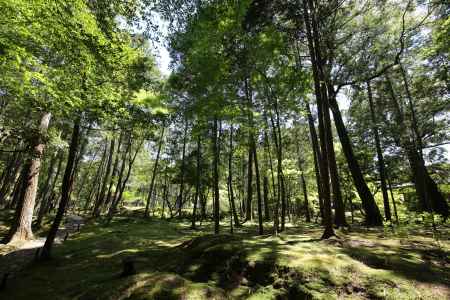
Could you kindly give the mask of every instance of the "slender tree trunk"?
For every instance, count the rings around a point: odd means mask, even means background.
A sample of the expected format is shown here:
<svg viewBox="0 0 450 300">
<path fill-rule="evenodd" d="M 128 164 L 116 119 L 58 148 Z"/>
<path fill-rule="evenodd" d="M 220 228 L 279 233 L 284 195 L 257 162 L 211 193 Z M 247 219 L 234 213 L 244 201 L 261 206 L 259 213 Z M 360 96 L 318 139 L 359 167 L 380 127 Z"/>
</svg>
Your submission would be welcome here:
<svg viewBox="0 0 450 300">
<path fill-rule="evenodd" d="M 7 198 L 10 192 L 11 187 L 14 183 L 20 173 L 21 156 L 19 152 L 15 152 L 11 157 L 6 168 L 3 173 L 2 180 L 2 184 L 0 190 L 0 207 L 6 204 Z"/>
<path fill-rule="evenodd" d="M 64 154 L 62 150 L 59 150 L 57 156 L 58 164 L 56 168 L 56 173 L 54 169 L 51 171 L 55 173 L 55 174 L 52 181 L 49 185 L 48 191 L 42 195 L 42 199 L 40 207 L 39 207 L 37 219 L 35 225 L 36 223 L 36 228 L 40 228 L 42 224 L 42 221 L 44 217 L 48 212 L 51 200 L 51 196 L 54 190 L 62 168 L 62 163 L 64 159 Z M 50 172 L 49 175 L 50 177 Z"/>
<path fill-rule="evenodd" d="M 113 193 L 113 189 L 115 184 L 116 179 L 119 165 L 119 161 L 121 156 L 120 154 L 122 145 L 123 135 L 123 134 L 122 130 L 119 136 L 118 144 L 115 156 L 115 159 L 112 170 L 112 173 L 109 184 L 108 191 L 106 199 L 106 205 L 107 207 L 111 205 Z"/>
<path fill-rule="evenodd" d="M 391 196 L 392 201 L 394 210 L 394 215 L 396 219 L 396 223 L 397 225 L 399 224 L 399 220 L 397 211 L 396 202 L 394 196 L 392 187 L 391 182 L 391 181 L 388 175 L 386 174 L 389 189 Z"/>
<path fill-rule="evenodd" d="M 252 144 L 251 146 L 253 154 L 254 161 L 255 167 L 256 180 L 257 196 L 257 203 L 258 217 L 259 231 L 259 235 L 263 235 L 264 232 L 263 227 L 262 205 L 262 198 L 261 194 L 260 177 L 259 168 L 257 156 L 257 152 L 255 138 L 252 133 L 251 141 L 252 139 Z"/>
<path fill-rule="evenodd" d="M 231 216 L 234 221 L 236 227 L 240 226 L 239 220 L 236 209 L 234 193 L 233 186 L 233 171 L 232 167 L 233 159 L 233 127 L 231 124 L 230 131 L 229 150 L 228 171 L 228 176 L 229 196 L 230 200 Z"/>
<path fill-rule="evenodd" d="M 196 160 L 197 158 L 196 165 L 196 184 L 195 191 L 194 204 L 192 218 L 192 223 L 191 227 L 194 229 L 196 228 L 197 206 L 199 201 L 200 187 L 201 182 L 200 178 L 201 170 L 201 138 L 200 133 L 197 137 L 197 155 Z"/>
<path fill-rule="evenodd" d="M 75 173 L 74 167 L 78 148 L 80 131 L 80 120 L 77 120 L 74 125 L 69 149 L 69 153 L 65 171 L 62 184 L 61 194 L 61 198 L 57 212 L 54 220 L 48 234 L 44 245 L 41 251 L 39 259 L 44 260 L 51 258 L 51 252 L 57 232 L 62 221 L 66 208 L 66 207 L 70 200 L 70 195 L 71 187 Z"/>
<path fill-rule="evenodd" d="M 310 108 L 309 103 L 306 103 L 306 107 L 308 118 L 308 122 L 312 147 L 313 151 L 314 166 L 316 181 L 318 195 L 320 215 L 323 223 L 323 198 L 322 185 L 320 173 L 319 161 L 321 161 L 319 143 L 315 127 L 314 122 Z"/>
<path fill-rule="evenodd" d="M 177 213 L 179 217 L 182 217 L 182 206 L 184 202 L 183 197 L 184 188 L 185 170 L 185 161 L 186 149 L 187 135 L 188 123 L 187 118 L 186 116 L 185 123 L 183 139 L 182 159 L 181 172 L 181 177 L 180 188 L 179 193 L 177 199 L 178 212 Z"/>
<path fill-rule="evenodd" d="M 19 202 L 16 212 L 15 219 L 5 240 L 7 243 L 11 243 L 24 240 L 33 239 L 32 227 L 32 221 L 38 185 L 38 181 L 42 158 L 45 145 L 44 136 L 47 132 L 49 124 L 51 118 L 51 114 L 47 112 L 42 115 L 38 131 L 33 139 L 31 143 L 32 147 L 31 157 L 26 165 L 26 171 L 27 171 L 23 187 L 23 194 Z"/>
<path fill-rule="evenodd" d="M 264 208 L 264 219 L 265 221 L 269 221 L 270 220 L 269 203 L 269 187 L 268 178 L 269 177 L 265 176 L 263 178 L 263 190 Z"/>
<path fill-rule="evenodd" d="M 104 164 L 106 160 L 107 152 L 107 145 L 105 142 L 104 150 L 98 167 L 96 173 L 93 178 L 91 188 L 86 199 L 86 201 L 83 210 L 86 211 L 89 209 L 90 205 L 95 194 L 96 187 L 98 186 L 100 180 L 100 184 L 101 182 L 101 177 Z"/>
<path fill-rule="evenodd" d="M 252 187 L 253 182 L 252 178 L 253 176 L 253 154 L 251 148 L 251 146 L 249 146 L 248 151 L 248 158 L 247 185 L 247 200 L 245 204 L 245 212 L 246 214 L 245 221 L 251 220 L 252 218 L 252 207 L 253 189 L 253 185 Z"/>
<path fill-rule="evenodd" d="M 378 122 L 377 121 L 373 103 L 372 92 L 370 82 L 369 80 L 367 83 L 367 88 L 369 104 L 372 122 L 372 130 L 374 135 L 375 143 L 377 154 L 377 160 L 380 179 L 382 193 L 384 206 L 385 217 L 386 221 L 391 221 L 391 214 L 387 189 L 385 168 L 383 155 L 377 126 Z"/>
<path fill-rule="evenodd" d="M 304 198 L 305 206 L 304 204 L 306 215 L 306 222 L 311 222 L 311 218 L 309 204 L 307 190 L 307 188 L 303 172 L 302 171 L 301 176 L 303 190 Z"/>
<path fill-rule="evenodd" d="M 159 160 L 160 155 L 163 142 L 165 128 L 163 124 L 163 128 L 161 130 L 161 135 L 160 135 L 158 147 L 157 154 L 153 169 L 150 187 L 146 203 L 146 209 L 145 207 L 144 217 L 148 217 L 149 208 L 152 192 L 153 194 L 154 183 L 157 171 Z"/>
<path fill-rule="evenodd" d="M 219 160 L 218 137 L 218 120 L 216 116 L 214 117 L 213 136 L 213 144 L 214 160 L 213 164 L 214 164 L 213 168 L 214 192 L 214 230 L 215 234 L 219 234 L 220 216 L 220 206 L 219 183 Z"/>
<path fill-rule="evenodd" d="M 102 182 L 102 183 L 99 196 L 95 204 L 93 212 L 93 216 L 96 217 L 100 216 L 101 211 L 105 202 L 105 196 L 107 185 L 110 179 L 110 176 L 113 158 L 115 147 L 115 140 L 116 139 L 112 138 L 110 143 L 109 152 L 104 178 Z"/>
</svg>

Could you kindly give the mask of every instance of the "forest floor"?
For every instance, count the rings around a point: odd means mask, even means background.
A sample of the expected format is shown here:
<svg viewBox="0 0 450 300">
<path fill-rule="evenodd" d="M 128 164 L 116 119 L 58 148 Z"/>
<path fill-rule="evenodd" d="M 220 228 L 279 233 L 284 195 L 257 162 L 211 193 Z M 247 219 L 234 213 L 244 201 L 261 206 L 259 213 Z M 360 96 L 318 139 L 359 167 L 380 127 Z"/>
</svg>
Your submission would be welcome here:
<svg viewBox="0 0 450 300">
<path fill-rule="evenodd" d="M 0 292 L 0 299 L 115 299 L 344 299 L 450 299 L 450 227 L 440 228 L 441 238 L 439 243 L 432 239 L 432 233 L 419 227 L 411 227 L 367 229 L 355 226 L 345 231 L 337 231 L 338 237 L 327 240 L 320 240 L 322 229 L 316 224 L 289 224 L 286 231 L 276 237 L 270 235 L 256 236 L 256 224 L 248 224 L 235 230 L 234 235 L 226 234 L 228 223 L 224 222 L 221 235 L 212 235 L 212 224 L 206 222 L 197 230 L 191 230 L 188 221 L 151 219 L 146 220 L 130 214 L 117 217 L 108 227 L 100 221 L 87 223 L 80 231 L 70 235 L 67 241 L 55 247 L 53 260 L 39 263 L 27 262 L 27 266 L 8 280 L 6 289 Z M 5 245 L 0 245 L 0 266 L 9 266 L 14 263 L 11 256 L 27 249 L 5 249 Z M 136 275 L 121 277 L 124 261 L 132 261 L 136 269 Z M 0 235 L 4 232 L 5 226 L 0 226 Z M 271 224 L 266 224 L 268 234 L 271 229 Z"/>
</svg>

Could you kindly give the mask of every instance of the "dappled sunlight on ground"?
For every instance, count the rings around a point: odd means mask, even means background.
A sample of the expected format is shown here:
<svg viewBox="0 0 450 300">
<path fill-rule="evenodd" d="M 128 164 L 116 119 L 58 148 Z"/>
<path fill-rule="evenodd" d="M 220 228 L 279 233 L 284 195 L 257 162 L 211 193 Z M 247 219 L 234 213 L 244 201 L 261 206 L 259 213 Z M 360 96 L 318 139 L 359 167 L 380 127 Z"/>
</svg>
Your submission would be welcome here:
<svg viewBox="0 0 450 300">
<path fill-rule="evenodd" d="M 408 232 L 392 232 L 383 228 L 368 230 L 356 227 L 349 231 L 337 231 L 338 237 L 323 241 L 319 239 L 323 229 L 316 225 L 288 226 L 287 231 L 276 237 L 269 235 L 255 236 L 256 224 L 250 223 L 236 230 L 233 236 L 228 234 L 212 235 L 212 224 L 203 224 L 200 230 L 191 230 L 189 221 L 144 220 L 134 217 L 118 217 L 107 227 L 101 220 L 86 225 L 79 234 L 73 236 L 62 245 L 55 248 L 54 260 L 44 263 L 32 264 L 11 279 L 4 294 L 9 299 L 235 299 L 281 299 L 340 298 L 363 299 L 381 298 L 392 299 L 444 299 L 450 296 L 449 246 L 447 241 L 441 241 L 438 246 L 429 236 L 421 235 L 410 238 Z M 137 272 L 135 276 L 121 277 L 123 262 L 126 258 L 133 260 Z M 0 258 L 0 263 L 7 263 L 4 258 Z"/>
</svg>

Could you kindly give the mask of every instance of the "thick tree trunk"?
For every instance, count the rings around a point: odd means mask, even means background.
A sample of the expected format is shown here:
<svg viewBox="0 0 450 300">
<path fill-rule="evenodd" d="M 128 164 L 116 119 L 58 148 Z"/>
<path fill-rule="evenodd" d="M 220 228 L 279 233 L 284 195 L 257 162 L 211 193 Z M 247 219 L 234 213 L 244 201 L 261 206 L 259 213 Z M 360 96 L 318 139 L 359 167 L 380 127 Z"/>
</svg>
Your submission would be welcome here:
<svg viewBox="0 0 450 300">
<path fill-rule="evenodd" d="M 343 203 L 342 196 L 340 188 L 340 183 L 335 154 L 334 148 L 333 137 L 331 129 L 331 126 L 327 126 L 327 152 L 329 156 L 329 167 L 330 175 L 332 190 L 332 195 L 334 207 L 335 208 L 334 223 L 338 228 L 344 226 L 348 226 L 345 217 L 345 208 Z M 327 118 L 326 122 L 331 125 L 331 120 L 329 119 L 329 114 L 327 114 Z"/>
<path fill-rule="evenodd" d="M 346 157 L 348 167 L 351 173 L 357 191 L 362 203 L 365 214 L 365 222 L 367 226 L 382 226 L 382 217 L 373 197 L 365 181 L 358 162 L 354 154 L 352 145 L 343 121 L 336 99 L 332 96 L 330 100 L 331 110 L 332 110 L 335 124 L 345 157 Z"/>
<path fill-rule="evenodd" d="M 372 93 L 370 82 L 369 80 L 367 83 L 367 88 L 369 104 L 372 122 L 372 129 L 374 136 L 377 155 L 378 171 L 379 171 L 380 181 L 383 199 L 385 216 L 386 221 L 391 221 L 391 212 L 390 208 L 386 182 L 386 175 L 383 154 L 380 141 L 377 124 L 378 124 L 374 108 Z"/>
<path fill-rule="evenodd" d="M 74 125 L 69 149 L 69 153 L 65 171 L 62 184 L 61 194 L 61 198 L 57 212 L 54 220 L 48 234 L 44 245 L 41 251 L 39 258 L 43 260 L 49 259 L 51 256 L 51 252 L 54 241 L 65 212 L 66 207 L 70 200 L 70 194 L 75 173 L 74 167 L 78 148 L 80 131 L 80 120 L 77 120 Z"/>
<path fill-rule="evenodd" d="M 43 153 L 45 147 L 45 143 L 43 138 L 48 129 L 51 117 L 51 113 L 44 113 L 41 118 L 39 127 L 36 135 L 31 142 L 32 148 L 31 157 L 26 164 L 26 171 L 27 171 L 23 187 L 23 194 L 16 210 L 16 215 L 10 230 L 5 240 L 8 243 L 26 240 L 33 238 L 32 227 L 32 221 L 37 191 L 39 174 L 41 165 L 41 161 Z"/>
<path fill-rule="evenodd" d="M 144 215 L 144 217 L 148 217 L 149 215 L 149 209 L 151 198 L 153 192 L 154 184 L 156 176 L 159 160 L 160 155 L 163 142 L 165 128 L 163 124 L 163 128 L 161 130 L 161 134 L 159 140 L 157 154 L 154 165 L 152 175 L 150 187 L 147 199 L 146 204 Z"/>
<path fill-rule="evenodd" d="M 405 151 L 412 171 L 412 180 L 414 183 L 419 202 L 423 210 L 433 213 L 440 213 L 446 220 L 450 213 L 448 203 L 439 190 L 437 185 L 429 174 L 419 148 L 417 150 L 416 137 L 411 141 L 407 135 L 401 134 L 398 142 Z M 408 130 L 408 127 L 404 121 L 403 115 L 396 97 L 390 80 L 388 76 L 386 76 L 388 87 L 393 105 L 397 125 L 404 129 Z"/>
<path fill-rule="evenodd" d="M 329 131 L 325 129 L 331 125 L 326 123 L 327 118 L 324 118 L 324 114 L 329 114 L 327 97 L 326 92 L 326 88 L 322 87 L 325 81 L 322 68 L 324 63 L 320 53 L 320 47 L 317 25 L 317 18 L 312 0 L 308 0 L 303 2 L 304 21 L 307 35 L 308 45 L 310 55 L 312 64 L 314 85 L 318 111 L 320 145 L 321 149 L 320 158 L 320 173 L 322 185 L 323 205 L 323 221 L 325 228 L 322 237 L 324 239 L 328 238 L 334 235 L 331 206 L 329 178 L 329 164 L 328 159 L 326 133 Z M 311 17 L 310 19 L 309 11 L 311 11 Z"/>
</svg>

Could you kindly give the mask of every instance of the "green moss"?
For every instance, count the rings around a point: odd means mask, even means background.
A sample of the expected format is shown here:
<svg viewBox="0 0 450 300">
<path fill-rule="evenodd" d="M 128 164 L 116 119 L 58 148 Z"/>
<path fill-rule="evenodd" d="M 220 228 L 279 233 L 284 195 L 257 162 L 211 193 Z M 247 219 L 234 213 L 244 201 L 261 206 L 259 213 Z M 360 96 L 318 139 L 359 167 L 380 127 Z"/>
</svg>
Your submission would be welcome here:
<svg viewBox="0 0 450 300">
<path fill-rule="evenodd" d="M 444 299 L 448 297 L 450 275 L 448 267 L 449 244 L 442 240 L 438 247 L 427 233 L 414 228 L 394 231 L 355 229 L 348 233 L 338 232 L 340 238 L 328 241 L 320 241 L 321 227 L 311 226 L 288 227 L 287 231 L 278 237 L 253 235 L 255 225 L 245 226 L 232 236 L 227 234 L 216 235 L 204 234 L 211 231 L 211 224 L 207 224 L 199 231 L 189 229 L 189 222 L 172 222 L 157 220 L 144 220 L 130 216 L 116 218 L 107 228 L 101 221 L 88 224 L 61 246 L 55 248 L 53 260 L 45 263 L 32 264 L 9 281 L 7 289 L 1 295 L 7 299 L 240 299 L 283 299 L 291 297 L 302 299 L 330 299 L 345 298 L 354 299 L 375 298 L 398 299 Z M 122 260 L 130 257 L 134 259 L 137 275 L 121 278 Z M 0 264 L 9 263 L 8 256 L 0 257 Z M 404 239 L 404 234 L 415 238 Z"/>
</svg>

